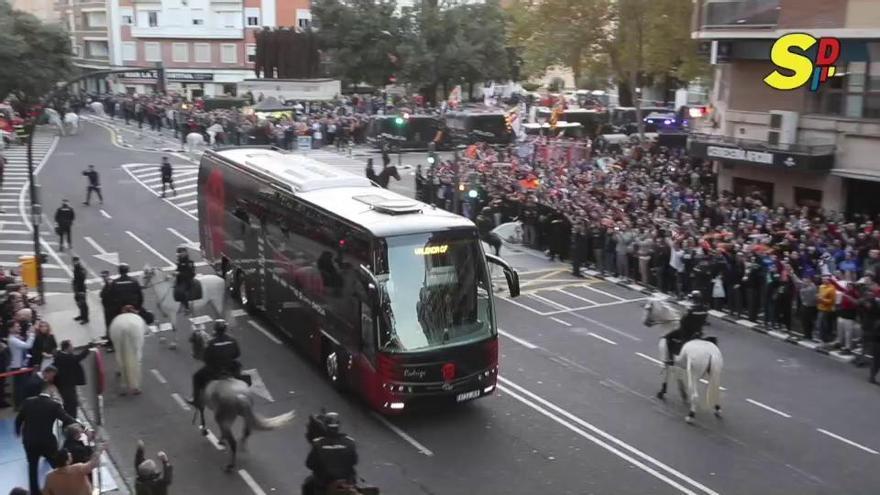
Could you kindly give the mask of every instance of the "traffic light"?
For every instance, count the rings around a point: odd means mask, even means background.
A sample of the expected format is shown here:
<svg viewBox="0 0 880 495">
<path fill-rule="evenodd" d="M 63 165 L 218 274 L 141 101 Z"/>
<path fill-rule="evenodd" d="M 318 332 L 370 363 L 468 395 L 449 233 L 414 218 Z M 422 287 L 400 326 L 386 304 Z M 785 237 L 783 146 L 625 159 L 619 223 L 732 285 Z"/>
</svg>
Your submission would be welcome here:
<svg viewBox="0 0 880 495">
<path fill-rule="evenodd" d="M 437 160 L 436 159 L 436 152 L 432 151 L 428 152 L 427 162 L 429 167 L 431 167 L 435 165 Z"/>
<path fill-rule="evenodd" d="M 395 123 L 397 126 L 401 126 L 403 125 L 405 121 L 403 117 L 399 116 L 395 118 Z"/>
</svg>

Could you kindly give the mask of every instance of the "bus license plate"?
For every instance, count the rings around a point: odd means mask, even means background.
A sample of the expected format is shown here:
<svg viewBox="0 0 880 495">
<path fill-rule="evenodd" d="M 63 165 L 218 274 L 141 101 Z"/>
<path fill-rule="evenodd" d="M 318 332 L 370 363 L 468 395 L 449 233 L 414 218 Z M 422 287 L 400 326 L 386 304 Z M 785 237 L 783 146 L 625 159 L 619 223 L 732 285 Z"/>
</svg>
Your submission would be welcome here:
<svg viewBox="0 0 880 495">
<path fill-rule="evenodd" d="M 458 394 L 456 398 L 457 402 L 462 402 L 474 399 L 480 396 L 480 390 L 474 390 L 466 393 Z"/>
</svg>

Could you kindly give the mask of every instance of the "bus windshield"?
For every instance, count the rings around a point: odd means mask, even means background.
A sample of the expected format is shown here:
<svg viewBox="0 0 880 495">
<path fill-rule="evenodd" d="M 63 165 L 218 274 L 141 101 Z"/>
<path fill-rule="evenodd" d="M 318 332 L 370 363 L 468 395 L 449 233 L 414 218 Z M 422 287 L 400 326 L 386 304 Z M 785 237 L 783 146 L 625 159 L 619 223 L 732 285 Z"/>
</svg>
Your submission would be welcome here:
<svg viewBox="0 0 880 495">
<path fill-rule="evenodd" d="M 377 275 L 383 290 L 383 302 L 380 314 L 380 349 L 385 352 L 400 352 L 421 351 L 441 347 L 452 346 L 484 339 L 495 334 L 490 302 L 490 288 L 485 260 L 475 232 L 457 232 L 413 234 L 386 238 L 383 252 L 385 273 Z"/>
</svg>

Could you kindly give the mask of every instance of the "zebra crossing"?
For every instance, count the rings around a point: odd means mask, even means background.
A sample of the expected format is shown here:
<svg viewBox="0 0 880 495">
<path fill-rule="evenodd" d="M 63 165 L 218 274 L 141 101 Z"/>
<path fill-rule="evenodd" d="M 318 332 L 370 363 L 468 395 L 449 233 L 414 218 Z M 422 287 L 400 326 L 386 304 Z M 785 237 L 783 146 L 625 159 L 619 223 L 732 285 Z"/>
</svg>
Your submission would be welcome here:
<svg viewBox="0 0 880 495">
<path fill-rule="evenodd" d="M 164 201 L 193 219 L 197 221 L 198 209 L 197 191 L 198 187 L 198 165 L 174 165 L 173 180 L 176 190 L 176 195 L 169 187 L 166 191 Z M 162 197 L 162 188 L 161 173 L 157 164 L 134 163 L 121 166 L 135 181 L 158 197 Z"/>
<path fill-rule="evenodd" d="M 27 173 L 27 146 L 17 145 L 0 151 L 0 155 L 4 156 L 7 162 L 3 174 L 0 190 L 0 252 L 0 268 L 6 270 L 13 269 L 19 271 L 21 256 L 33 256 L 33 232 L 22 213 L 19 203 L 29 204 Z M 42 264 L 46 292 L 69 292 L 72 274 L 69 267 L 61 264 L 50 255 L 47 263 Z M 52 132 L 38 132 L 33 136 L 33 163 L 37 166 L 45 160 L 55 147 L 57 139 Z M 45 228 L 41 240 L 43 253 L 55 253 L 59 247 L 54 236 L 46 235 Z"/>
</svg>

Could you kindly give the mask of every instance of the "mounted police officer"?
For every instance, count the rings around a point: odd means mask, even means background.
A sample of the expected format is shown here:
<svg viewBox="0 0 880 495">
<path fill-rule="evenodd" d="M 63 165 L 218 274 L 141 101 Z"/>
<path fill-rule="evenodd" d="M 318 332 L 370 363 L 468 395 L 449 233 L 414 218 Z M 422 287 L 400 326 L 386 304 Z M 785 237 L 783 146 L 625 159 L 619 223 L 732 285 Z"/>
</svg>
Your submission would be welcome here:
<svg viewBox="0 0 880 495">
<path fill-rule="evenodd" d="M 177 247 L 177 257 L 176 278 L 174 292 L 175 300 L 179 301 L 184 309 L 189 311 L 190 307 L 189 302 L 192 294 L 193 284 L 196 275 L 195 264 L 190 260 L 186 247 Z"/>
<path fill-rule="evenodd" d="M 306 467 L 310 469 L 313 474 L 307 478 L 302 487 L 302 495 L 325 495 L 327 488 L 335 482 L 343 482 L 356 485 L 356 473 L 355 469 L 358 459 L 355 443 L 353 439 L 340 431 L 341 424 L 338 413 L 330 412 L 322 415 L 326 434 L 312 440 L 312 448 L 306 460 Z"/>
<path fill-rule="evenodd" d="M 692 304 L 686 313 L 679 322 L 679 328 L 666 334 L 664 337 L 667 343 L 667 354 L 666 365 L 672 365 L 675 356 L 679 354 L 683 346 L 689 341 L 698 338 L 702 337 L 702 329 L 706 322 L 708 316 L 708 312 L 703 302 L 701 291 L 694 290 L 689 294 L 688 299 Z"/>
<path fill-rule="evenodd" d="M 122 308 L 128 305 L 135 307 L 140 311 L 143 307 L 143 296 L 142 289 L 138 281 L 129 276 L 129 266 L 123 263 L 118 266 L 119 276 L 109 284 L 109 299 L 112 303 L 112 315 L 114 318 L 120 313 Z"/>
<path fill-rule="evenodd" d="M 214 335 L 205 347 L 203 357 L 204 366 L 197 371 L 192 377 L 193 397 L 187 401 L 198 408 L 203 408 L 203 391 L 209 382 L 226 376 L 238 378 L 250 385 L 250 381 L 240 375 L 241 365 L 238 360 L 240 356 L 240 350 L 237 340 L 227 334 L 227 322 L 219 319 L 214 322 Z"/>
</svg>

